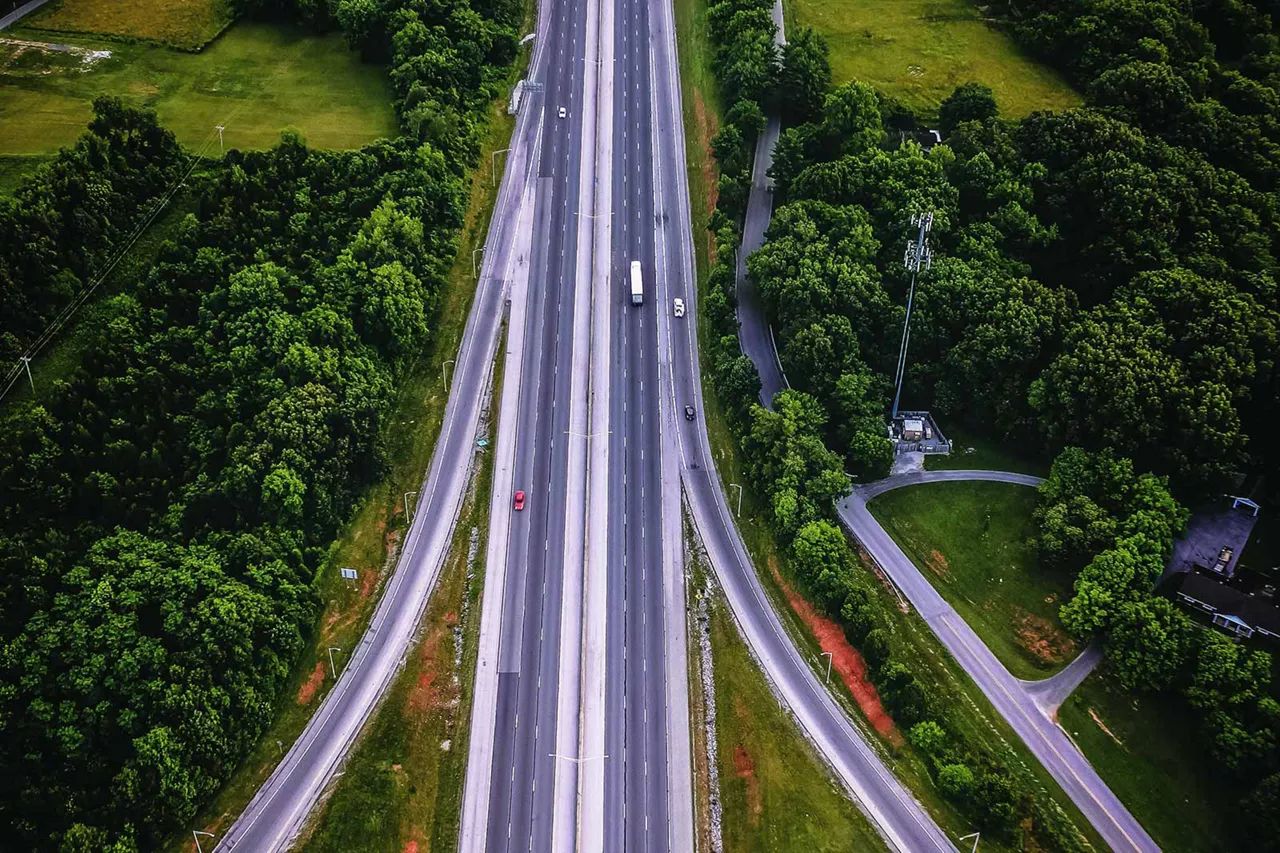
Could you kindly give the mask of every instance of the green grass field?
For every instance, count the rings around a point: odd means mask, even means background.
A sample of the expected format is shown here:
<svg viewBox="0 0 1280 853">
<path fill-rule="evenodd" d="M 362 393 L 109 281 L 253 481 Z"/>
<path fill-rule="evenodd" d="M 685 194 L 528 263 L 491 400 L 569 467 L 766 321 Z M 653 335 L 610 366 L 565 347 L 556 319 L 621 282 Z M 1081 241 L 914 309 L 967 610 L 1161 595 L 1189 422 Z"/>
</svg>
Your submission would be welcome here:
<svg viewBox="0 0 1280 853">
<path fill-rule="evenodd" d="M 147 39 L 185 49 L 196 49 L 206 44 L 220 33 L 234 18 L 230 0 L 132 0 L 123 3 L 118 0 L 55 0 L 24 19 L 22 23 L 26 27 L 61 33 L 99 34 L 128 39 Z"/>
<path fill-rule="evenodd" d="M 284 127 L 298 128 L 313 148 L 354 148 L 378 138 L 398 134 L 387 75 L 380 67 L 362 63 L 337 33 L 315 37 L 299 28 L 241 22 L 199 54 L 183 53 L 158 46 L 75 39 L 75 46 L 111 51 L 111 57 L 96 60 L 20 45 L 0 44 L 0 155 L 44 154 L 74 143 L 90 119 L 92 98 L 111 93 L 154 108 L 163 124 L 188 148 L 218 152 L 216 125 L 224 124 L 225 146 L 246 149 L 271 147 Z M 14 38 L 43 40 L 48 35 L 25 27 Z"/>
<path fill-rule="evenodd" d="M 969 0 L 784 0 L 787 27 L 808 26 L 822 35 L 829 44 L 833 79 L 838 83 L 860 79 L 920 110 L 932 113 L 957 85 L 973 80 L 992 87 L 1003 116 L 1017 118 L 1039 109 L 1065 109 L 1079 104 L 1081 99 L 1059 75 L 1025 55 L 1010 36 L 989 26 Z"/>
<path fill-rule="evenodd" d="M 913 561 L 1016 677 L 1031 679 L 1043 677 L 1067 663 L 1077 651 L 1076 644 L 1062 629 L 1057 617 L 1058 607 L 1071 591 L 1070 578 L 1041 568 L 1026 542 L 1035 530 L 1032 514 L 1037 502 L 1037 491 L 1023 486 L 984 482 L 945 482 L 917 485 L 885 493 L 869 503 L 869 509 Z"/>
<path fill-rule="evenodd" d="M 31 156 L 0 156 L 0 195 L 11 195 L 18 187 L 26 176 L 34 172 L 42 163 L 46 162 L 51 158 L 41 155 Z"/>
<path fill-rule="evenodd" d="M 1196 731 L 1197 721 L 1191 709 L 1178 696 L 1140 695 L 1121 690 L 1101 672 L 1091 675 L 1060 708 L 1058 719 L 1108 785 L 1143 825 L 1163 850 L 1190 853 L 1213 853 L 1235 849 L 1231 843 L 1231 824 L 1239 798 L 1247 793 L 1217 769 L 1216 763 L 1200 746 L 1202 739 Z"/>
</svg>

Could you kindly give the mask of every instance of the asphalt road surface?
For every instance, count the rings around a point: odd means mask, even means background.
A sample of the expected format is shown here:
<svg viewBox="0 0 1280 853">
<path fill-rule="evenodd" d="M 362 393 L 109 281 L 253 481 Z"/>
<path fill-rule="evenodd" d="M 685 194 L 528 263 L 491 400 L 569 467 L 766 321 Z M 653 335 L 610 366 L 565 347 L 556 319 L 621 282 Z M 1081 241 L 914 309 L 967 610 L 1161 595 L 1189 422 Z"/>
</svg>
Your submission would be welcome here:
<svg viewBox="0 0 1280 853">
<path fill-rule="evenodd" d="M 1035 486 L 1042 480 L 1028 475 L 989 471 L 940 471 L 914 473 L 860 486 L 838 506 L 843 521 L 912 604 L 955 659 L 959 663 L 1114 851 L 1158 851 L 1157 845 L 1103 781 L 1064 731 L 1039 708 L 1033 696 L 1010 674 L 883 529 L 866 508 L 867 501 L 888 490 L 917 483 L 951 481 L 996 481 Z"/>
<path fill-rule="evenodd" d="M 746 641 L 785 705 L 892 848 L 907 853 L 955 850 L 945 834 L 890 772 L 817 679 L 784 630 L 765 595 L 724 498 L 726 487 L 715 474 L 703 417 L 696 329 L 696 287 L 681 101 L 670 0 L 649 0 L 649 33 L 653 48 L 653 95 L 659 130 L 653 157 L 657 179 L 654 216 L 659 297 L 666 307 L 675 296 L 685 299 L 687 316 L 659 324 L 660 378 L 678 413 L 686 404 L 695 408 L 695 420 L 675 419 L 673 433 L 686 495 L 693 520 Z"/>
<path fill-rule="evenodd" d="M 523 114 L 518 120 L 473 303 L 455 365 L 442 428 L 422 490 L 416 500 L 411 525 L 398 562 L 358 648 L 339 653 L 340 677 L 297 740 L 234 824 L 219 841 L 216 850 L 264 853 L 284 849 L 296 834 L 395 673 L 411 639 L 442 566 L 458 516 L 473 456 L 482 401 L 490 378 L 510 272 L 518 260 L 511 251 L 517 208 L 530 172 L 525 159 L 530 155 L 536 124 Z M 540 67 L 541 51 L 535 51 L 532 67 Z"/>
<path fill-rule="evenodd" d="M 577 655 L 577 636 L 561 637 L 568 507 L 571 379 L 574 355 L 575 273 L 579 248 L 577 211 L 582 150 L 582 68 L 585 48 L 586 0 L 552 0 L 544 49 L 547 62 L 544 76 L 534 79 L 545 86 L 541 103 L 527 103 L 523 109 L 544 109 L 541 148 L 534 205 L 532 255 L 516 437 L 514 488 L 526 492 L 525 510 L 514 514 L 510 525 L 499 642 L 496 710 L 485 850 L 496 851 L 551 851 L 556 773 L 556 737 L 561 655 Z"/>
</svg>

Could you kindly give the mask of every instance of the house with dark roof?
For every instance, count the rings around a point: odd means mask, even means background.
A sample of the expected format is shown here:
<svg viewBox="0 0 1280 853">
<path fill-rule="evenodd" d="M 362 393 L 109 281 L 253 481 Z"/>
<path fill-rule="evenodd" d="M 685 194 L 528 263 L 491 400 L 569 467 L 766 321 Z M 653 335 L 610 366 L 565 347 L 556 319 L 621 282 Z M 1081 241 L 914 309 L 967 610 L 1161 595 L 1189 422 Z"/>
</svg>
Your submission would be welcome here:
<svg viewBox="0 0 1280 853">
<path fill-rule="evenodd" d="M 1207 615 L 1214 626 L 1237 637 L 1248 638 L 1259 635 L 1275 640 L 1280 638 L 1280 609 L 1276 606 L 1273 587 L 1266 585 L 1253 589 L 1226 583 L 1208 572 L 1192 571 L 1181 575 L 1173 589 L 1175 600 L 1192 609 Z"/>
</svg>

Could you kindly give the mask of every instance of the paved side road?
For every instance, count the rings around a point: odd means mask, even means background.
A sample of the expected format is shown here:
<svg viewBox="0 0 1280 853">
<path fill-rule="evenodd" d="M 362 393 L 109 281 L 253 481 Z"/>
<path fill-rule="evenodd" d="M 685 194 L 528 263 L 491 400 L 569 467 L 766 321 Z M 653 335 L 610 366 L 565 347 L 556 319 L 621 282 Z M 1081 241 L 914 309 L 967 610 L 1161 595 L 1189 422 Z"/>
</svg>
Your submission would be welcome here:
<svg viewBox="0 0 1280 853">
<path fill-rule="evenodd" d="M 760 303 L 760 296 L 755 284 L 746 274 L 746 259 L 762 246 L 771 217 L 773 198 L 773 181 L 767 174 L 772 165 L 773 150 L 780 135 L 781 125 L 779 116 L 772 115 L 766 118 L 766 125 L 757 140 L 753 163 L 752 180 L 743 228 L 741 245 L 736 261 L 739 331 L 739 340 L 743 351 L 755 365 L 761 381 L 760 397 L 764 406 L 771 409 L 774 395 L 789 386 L 781 366 L 771 328 Z M 771 14 L 776 25 L 775 43 L 780 47 L 786 44 L 781 0 L 776 0 Z"/>
<path fill-rule="evenodd" d="M 1063 730 L 1050 719 L 1020 682 L 1010 674 L 870 514 L 866 502 L 886 491 L 918 483 L 957 481 L 994 481 L 1036 486 L 1041 478 L 1003 472 L 963 470 L 913 473 L 860 486 L 838 506 L 841 519 L 913 605 L 956 660 L 1059 784 L 1114 851 L 1158 851 L 1157 845 L 1103 781 Z"/>
</svg>

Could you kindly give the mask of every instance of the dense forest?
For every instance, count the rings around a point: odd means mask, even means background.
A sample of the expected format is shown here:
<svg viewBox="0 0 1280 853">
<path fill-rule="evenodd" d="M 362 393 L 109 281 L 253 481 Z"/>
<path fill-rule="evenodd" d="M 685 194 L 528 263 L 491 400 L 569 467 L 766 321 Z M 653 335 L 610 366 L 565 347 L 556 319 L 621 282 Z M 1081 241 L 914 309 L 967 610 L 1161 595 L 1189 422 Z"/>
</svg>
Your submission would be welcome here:
<svg viewBox="0 0 1280 853">
<path fill-rule="evenodd" d="M 718 206 L 711 222 L 717 248 L 707 302 L 711 378 L 740 439 L 752 481 L 768 499 L 797 573 L 865 655 L 887 704 L 932 762 L 936 784 L 987 830 L 1009 832 L 1014 822 L 1004 806 L 974 794 L 995 757 L 966 755 L 947 721 L 944 697 L 930 696 L 895 659 L 895 641 L 831 519 L 847 471 L 864 478 L 886 474 L 893 453 L 883 436 L 909 281 L 902 254 L 916 215 L 931 210 L 933 260 L 917 291 L 904 401 L 991 438 L 1059 457 L 1041 495 L 1036 544 L 1043 560 L 1076 576 L 1075 595 L 1062 609 L 1064 625 L 1081 637 L 1103 636 L 1109 668 L 1128 689 L 1178 692 L 1203 718 L 1205 743 L 1224 770 L 1256 788 L 1238 840 L 1271 849 L 1280 844 L 1279 707 L 1272 697 L 1270 657 L 1201 629 L 1152 589 L 1188 516 L 1182 505 L 1235 486 L 1240 474 L 1275 491 L 1280 484 L 1280 452 L 1267 430 L 1280 414 L 1280 298 L 1276 291 L 1279 49 L 1271 28 L 1272 7 L 1241 2 L 1117 3 L 1086 0 L 1009 5 L 1019 37 L 1088 93 L 1085 108 L 1005 122 L 988 87 L 959 86 L 934 117 L 919 117 L 859 81 L 832 88 L 822 40 L 803 30 L 777 52 L 765 0 L 719 0 L 707 13 L 717 70 L 728 109 L 713 148 L 720 170 Z M 754 143 L 768 113 L 782 115 L 785 126 L 774 156 L 775 210 L 764 247 L 746 260 L 774 328 L 784 369 L 796 384 L 768 411 L 754 403 L 760 383 L 737 341 L 732 260 L 747 196 Z M 922 148 L 925 126 L 940 129 L 944 143 Z M 1027 807 L 1015 790 L 1009 797 L 1015 815 Z M 1075 840 L 1056 833 L 1054 846 L 1070 847 Z"/>
<path fill-rule="evenodd" d="M 195 209 L 144 276 L 112 298 L 90 328 L 86 360 L 39 403 L 9 404 L 0 423 L 0 821 L 16 849 L 73 851 L 150 849 L 186 821 L 227 777 L 266 727 L 319 609 L 313 584 L 320 559 L 360 493 L 382 470 L 381 430 L 396 383 L 427 341 L 444 276 L 454 259 L 480 127 L 515 51 L 518 4 L 345 0 L 333 5 L 256 4 L 243 12 L 301 17 L 318 27 L 339 25 L 366 57 L 389 65 L 405 136 L 346 153 L 311 151 L 292 133 L 270 152 L 232 152 L 202 168 Z M 15 277 L 26 289 L 26 334 L 93 270 L 129 223 L 102 224 L 104 203 L 132 213 L 171 178 L 172 163 L 185 159 L 153 115 L 104 98 L 84 141 L 31 179 L 5 214 L 18 228 L 82 228 L 87 241 L 5 256 L 40 264 L 41 278 Z"/>
</svg>

